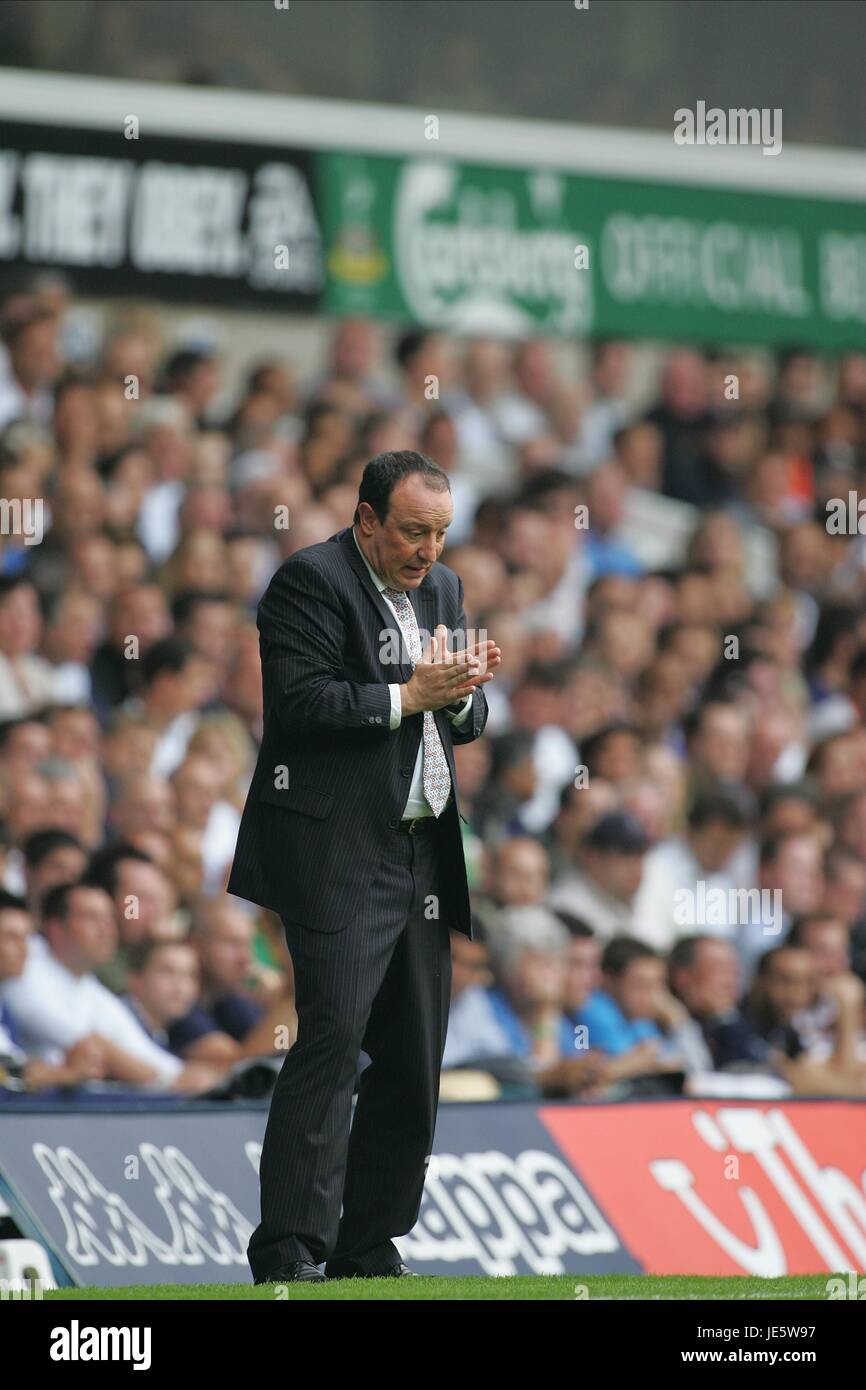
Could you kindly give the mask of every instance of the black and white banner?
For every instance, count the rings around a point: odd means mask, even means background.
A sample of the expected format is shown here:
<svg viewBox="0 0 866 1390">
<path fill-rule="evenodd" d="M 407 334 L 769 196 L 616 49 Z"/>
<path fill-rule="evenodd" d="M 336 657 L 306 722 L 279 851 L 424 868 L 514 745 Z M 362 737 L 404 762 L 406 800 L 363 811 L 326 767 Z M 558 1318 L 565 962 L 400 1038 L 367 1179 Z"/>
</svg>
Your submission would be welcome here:
<svg viewBox="0 0 866 1390">
<path fill-rule="evenodd" d="M 284 147 L 147 134 L 130 115 L 115 132 L 0 121 L 0 277 L 12 283 L 15 271 L 60 270 L 69 275 L 80 294 L 142 296 L 298 310 L 316 307 L 323 285 L 322 238 L 311 185 L 311 162 L 308 153 Z"/>
</svg>

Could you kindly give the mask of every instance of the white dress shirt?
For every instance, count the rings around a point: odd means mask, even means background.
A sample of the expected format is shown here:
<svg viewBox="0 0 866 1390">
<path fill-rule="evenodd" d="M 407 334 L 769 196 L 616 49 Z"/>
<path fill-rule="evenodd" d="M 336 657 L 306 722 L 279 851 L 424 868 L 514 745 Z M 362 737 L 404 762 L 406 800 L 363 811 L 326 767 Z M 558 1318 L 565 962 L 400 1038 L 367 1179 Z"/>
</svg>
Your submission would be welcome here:
<svg viewBox="0 0 866 1390">
<path fill-rule="evenodd" d="M 98 1033 L 156 1071 L 157 1079 L 139 1089 L 167 1089 L 184 1069 L 184 1062 L 153 1042 L 127 1007 L 91 974 L 79 976 L 72 973 L 54 956 L 44 939 L 33 933 L 28 942 L 28 954 L 23 974 L 0 985 L 0 994 L 17 1024 L 25 1052 L 48 1063 L 60 1064 L 66 1051 L 89 1033 Z"/>
<path fill-rule="evenodd" d="M 407 801 L 403 813 L 403 819 L 432 815 L 433 811 L 426 798 L 423 787 L 423 757 L 424 747 L 423 736 L 419 746 Z M 391 701 L 390 730 L 399 728 L 402 715 L 402 703 L 399 683 L 388 683 Z M 453 725 L 460 727 L 466 722 L 472 702 L 472 693 L 465 697 L 463 708 L 455 714 L 446 709 L 446 714 Z M 359 544 L 353 526 L 352 535 L 373 582 L 380 593 L 388 586 L 373 569 Z M 396 611 L 388 598 L 383 593 L 383 599 L 394 616 L 398 632 L 402 630 Z"/>
</svg>

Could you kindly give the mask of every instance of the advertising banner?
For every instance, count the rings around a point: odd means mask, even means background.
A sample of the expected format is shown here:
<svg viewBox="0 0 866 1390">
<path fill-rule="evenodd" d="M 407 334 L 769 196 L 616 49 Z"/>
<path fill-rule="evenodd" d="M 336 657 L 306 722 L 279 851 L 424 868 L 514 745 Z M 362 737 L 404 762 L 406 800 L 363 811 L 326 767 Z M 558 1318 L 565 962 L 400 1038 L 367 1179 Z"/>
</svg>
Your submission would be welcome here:
<svg viewBox="0 0 866 1390">
<path fill-rule="evenodd" d="M 309 311 L 318 304 L 323 281 L 320 231 L 310 183 L 310 156 L 303 151 L 267 145 L 147 134 L 142 139 L 131 115 L 113 131 L 2 121 L 0 125 L 0 270 L 57 270 L 69 273 L 78 291 L 101 296 L 125 295 Z"/>
<path fill-rule="evenodd" d="M 866 1103 L 832 1101 L 771 1103 L 663 1101 L 624 1105 L 442 1104 L 419 1221 L 398 1243 L 402 1256 L 418 1273 L 472 1275 L 646 1273 L 775 1276 L 866 1269 Z M 250 1282 L 245 1246 L 258 1219 L 258 1166 L 268 1107 L 234 1104 L 222 1106 L 171 1105 L 144 1110 L 0 1108 L 0 1190 L 21 1232 L 48 1245 L 60 1280 L 78 1285 Z"/>
<path fill-rule="evenodd" d="M 351 154 L 318 155 L 327 280 L 326 305 L 332 312 L 363 312 L 462 333 L 553 336 L 620 335 L 710 343 L 806 344 L 823 349 L 862 348 L 866 342 L 866 189 L 860 202 L 610 178 L 464 163 L 441 158 L 403 159 Z"/>
</svg>

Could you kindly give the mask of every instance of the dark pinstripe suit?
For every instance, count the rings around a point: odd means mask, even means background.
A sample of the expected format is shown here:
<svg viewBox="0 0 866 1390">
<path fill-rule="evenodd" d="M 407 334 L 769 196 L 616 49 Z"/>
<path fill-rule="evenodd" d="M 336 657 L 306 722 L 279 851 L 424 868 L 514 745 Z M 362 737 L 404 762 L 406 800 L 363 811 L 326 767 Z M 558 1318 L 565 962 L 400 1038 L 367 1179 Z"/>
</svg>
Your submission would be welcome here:
<svg viewBox="0 0 866 1390">
<path fill-rule="evenodd" d="M 365 1268 L 391 1264 L 399 1257 L 389 1238 L 410 1231 L 419 1210 L 427 1156 L 431 1150 L 450 992 L 449 926 L 471 936 L 469 897 L 459 823 L 452 744 L 478 738 L 488 717 L 484 692 L 477 689 L 464 727 L 454 728 L 443 710 L 434 714 L 451 773 L 454 798 L 430 833 L 410 837 L 398 831 L 422 734 L 422 714 L 412 715 L 391 731 L 389 684 L 408 681 L 412 668 L 404 645 L 402 665 L 384 665 L 380 654 L 397 621 L 373 584 L 348 527 L 325 542 L 297 552 L 275 573 L 258 609 L 264 694 L 263 741 L 242 819 L 228 891 L 272 909 L 282 918 L 295 969 L 299 1037 L 284 1061 L 273 1095 L 261 1161 L 262 1218 L 247 1252 L 257 1279 L 296 1259 L 354 1259 Z M 410 597 L 421 630 L 465 628 L 461 581 L 449 568 L 437 563 Z M 348 1134 L 356 1064 L 362 1049 L 372 1060 L 362 1075 L 351 1139 Z"/>
</svg>

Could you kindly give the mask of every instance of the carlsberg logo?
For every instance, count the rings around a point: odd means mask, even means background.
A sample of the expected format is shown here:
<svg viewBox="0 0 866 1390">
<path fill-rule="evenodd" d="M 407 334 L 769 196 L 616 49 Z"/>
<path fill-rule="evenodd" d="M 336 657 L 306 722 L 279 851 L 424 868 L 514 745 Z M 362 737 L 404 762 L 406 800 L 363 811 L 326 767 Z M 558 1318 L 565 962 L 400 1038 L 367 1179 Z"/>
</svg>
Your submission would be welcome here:
<svg viewBox="0 0 866 1390">
<path fill-rule="evenodd" d="M 540 189 L 526 185 L 526 201 L 536 225 L 519 225 L 524 178 L 504 170 L 498 186 L 468 184 L 469 176 L 447 163 L 422 161 L 405 165 L 395 197 L 394 228 L 396 266 L 405 299 L 419 321 L 439 324 L 455 330 L 522 334 L 547 327 L 562 332 L 586 331 L 592 321 L 592 282 L 590 272 L 575 268 L 575 249 L 588 241 L 580 229 L 563 226 L 560 210 L 562 186 L 554 175 Z"/>
</svg>

